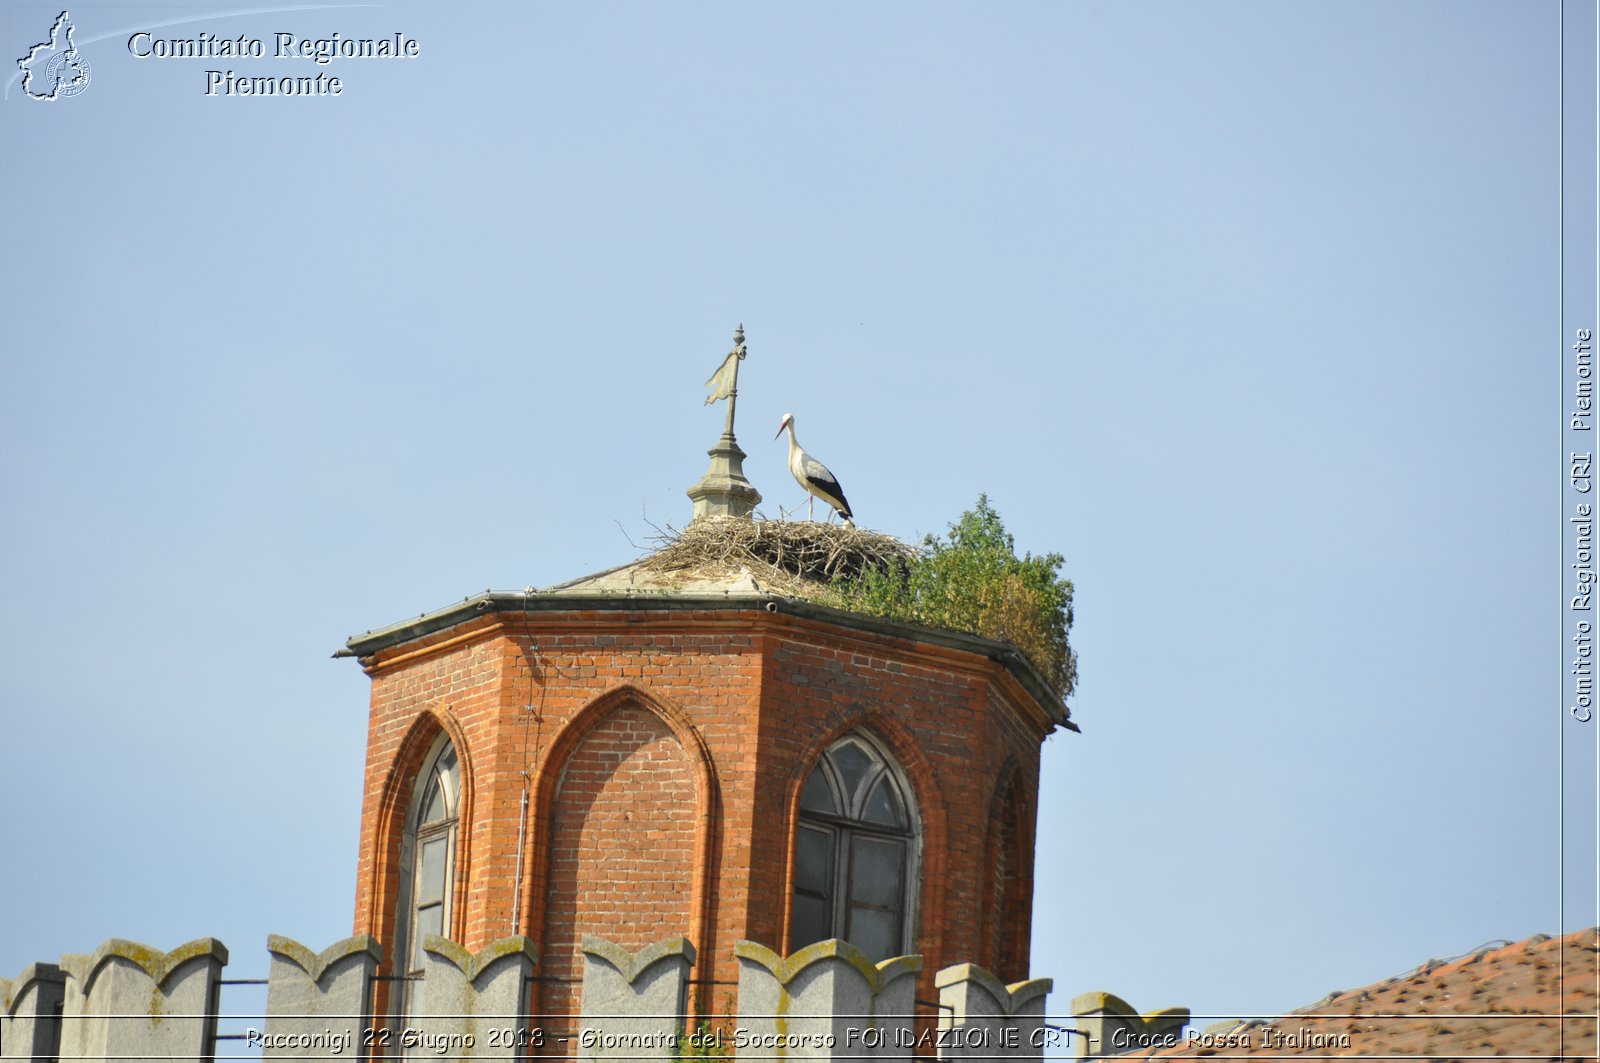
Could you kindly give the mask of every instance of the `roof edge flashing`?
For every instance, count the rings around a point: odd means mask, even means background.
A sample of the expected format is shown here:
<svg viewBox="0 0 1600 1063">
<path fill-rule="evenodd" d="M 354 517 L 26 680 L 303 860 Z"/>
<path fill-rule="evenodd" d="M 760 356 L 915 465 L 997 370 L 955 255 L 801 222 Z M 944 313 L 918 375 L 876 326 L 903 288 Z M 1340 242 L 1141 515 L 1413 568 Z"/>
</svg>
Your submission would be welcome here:
<svg viewBox="0 0 1600 1063">
<path fill-rule="evenodd" d="M 1002 664 L 1040 706 L 1053 724 L 1078 732 L 1063 701 L 1023 652 L 1011 643 L 948 629 L 936 628 L 854 612 L 800 598 L 764 593 L 685 594 L 647 591 L 549 594 L 530 591 L 487 591 L 418 617 L 351 637 L 336 655 L 363 658 L 452 628 L 487 613 L 524 613 L 610 611 L 760 610 L 827 622 L 856 630 L 973 653 Z"/>
</svg>

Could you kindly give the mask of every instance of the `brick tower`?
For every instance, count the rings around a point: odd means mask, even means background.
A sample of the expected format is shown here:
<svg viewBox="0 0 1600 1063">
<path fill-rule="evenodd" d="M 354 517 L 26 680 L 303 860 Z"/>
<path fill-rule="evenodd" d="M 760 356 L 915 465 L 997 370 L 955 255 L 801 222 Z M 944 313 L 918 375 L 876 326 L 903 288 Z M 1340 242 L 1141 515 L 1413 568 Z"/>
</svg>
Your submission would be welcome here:
<svg viewBox="0 0 1600 1063">
<path fill-rule="evenodd" d="M 347 646 L 373 681 L 354 928 L 382 942 L 386 975 L 404 975 L 417 966 L 421 935 L 440 932 L 472 950 L 513 933 L 531 937 L 541 954 L 533 1010 L 554 1026 L 572 1012 L 582 935 L 596 933 L 630 949 L 682 934 L 698 951 L 692 1012 L 720 1016 L 737 973 L 734 942 L 749 938 L 786 954 L 822 938 L 846 937 L 876 960 L 914 951 L 925 956 L 919 997 L 933 996 L 932 974 L 947 963 L 978 962 L 1009 982 L 1027 977 L 1040 743 L 1057 725 L 1073 729 L 1057 693 L 1011 644 L 860 615 L 819 604 L 750 572 L 663 575 L 646 560 L 541 591 L 483 593 L 448 608 L 352 638 Z M 759 496 L 744 478 L 732 429 L 732 379 L 718 386 L 730 413 L 707 475 L 691 491 L 698 522 L 746 522 Z M 392 1015 L 405 1011 L 405 992 L 394 991 L 378 1006 Z"/>
</svg>

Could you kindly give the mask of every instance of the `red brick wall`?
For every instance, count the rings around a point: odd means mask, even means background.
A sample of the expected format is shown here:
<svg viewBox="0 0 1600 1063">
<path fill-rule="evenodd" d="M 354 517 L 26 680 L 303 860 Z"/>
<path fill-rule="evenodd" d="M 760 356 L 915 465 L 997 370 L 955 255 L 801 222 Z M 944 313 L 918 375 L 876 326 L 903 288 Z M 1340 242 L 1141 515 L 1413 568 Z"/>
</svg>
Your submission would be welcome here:
<svg viewBox="0 0 1600 1063">
<path fill-rule="evenodd" d="M 1020 844 L 1021 824 L 1024 807 L 1016 770 L 1006 771 L 991 806 L 990 817 L 987 894 L 984 912 L 984 943 L 987 955 L 992 957 L 990 970 L 1008 984 L 1027 977 L 1027 928 L 1031 921 L 1023 903 Z"/>
<path fill-rule="evenodd" d="M 448 733 L 456 746 L 462 767 L 462 818 L 466 825 L 490 819 L 477 804 L 480 779 L 494 771 L 492 754 L 497 744 L 498 704 L 502 695 L 504 645 L 493 640 L 465 643 L 443 654 L 422 656 L 405 666 L 373 676 L 356 901 L 356 932 L 374 934 L 387 941 L 392 930 L 399 883 L 395 879 L 405 818 L 421 763 L 441 731 Z M 458 841 L 457 896 L 461 896 L 470 876 L 477 841 L 494 841 L 463 828 Z M 458 920 L 453 927 L 460 934 L 465 926 Z M 458 916 L 469 906 L 457 904 Z"/>
<path fill-rule="evenodd" d="M 515 884 L 523 884 L 518 930 L 541 943 L 546 977 L 564 970 L 578 934 L 593 930 L 633 949 L 661 936 L 687 935 L 701 955 L 693 978 L 737 980 L 732 942 L 747 937 L 786 951 L 798 790 L 824 746 L 850 729 L 868 727 L 897 758 L 913 790 L 922 825 L 915 939 L 926 960 L 919 996 L 931 998 L 933 971 L 954 962 L 1026 967 L 1039 744 L 1045 729 L 1039 710 L 1003 668 L 982 657 L 755 609 L 677 612 L 492 613 L 451 630 L 384 651 L 365 662 L 374 679 L 355 928 L 390 941 L 399 839 L 411 781 L 437 729 L 449 731 L 462 754 L 465 797 L 455 934 L 472 950 L 511 932 Z M 1016 828 L 1017 860 L 1004 873 L 1016 883 L 1003 918 L 1020 920 L 1008 957 L 984 910 L 994 902 L 994 853 L 989 841 L 997 784 L 1010 764 L 1024 796 Z M 602 878 L 636 873 L 655 890 L 670 881 L 678 899 L 667 919 L 608 909 Z M 637 849 L 630 821 L 615 818 L 628 810 L 651 817 L 674 855 L 671 866 L 631 868 L 622 855 Z M 523 866 L 516 864 L 519 801 L 526 784 L 530 802 Z M 718 987 L 698 1008 L 713 1017 L 723 1014 L 731 987 Z M 647 792 L 646 781 L 671 777 L 670 796 Z M 589 821 L 575 811 L 590 796 Z"/>
<path fill-rule="evenodd" d="M 993 967 L 1000 958 L 984 939 L 982 906 L 989 893 L 989 812 L 1000 775 L 1008 762 L 1029 764 L 1037 778 L 1039 732 L 1022 727 L 1017 710 L 993 695 L 998 670 L 986 659 L 798 623 L 770 641 L 763 700 L 782 709 L 764 717 L 759 794 L 784 795 L 761 806 L 761 820 L 781 827 L 781 847 L 768 843 L 752 853 L 754 889 L 783 901 L 751 915 L 756 940 L 777 940 L 787 952 L 787 901 L 792 892 L 792 859 L 799 788 L 823 748 L 842 734 L 859 727 L 870 731 L 895 755 L 911 785 L 922 822 L 920 882 L 914 939 L 926 962 L 918 995 L 933 997 L 932 974 L 941 966 L 964 961 Z"/>
</svg>

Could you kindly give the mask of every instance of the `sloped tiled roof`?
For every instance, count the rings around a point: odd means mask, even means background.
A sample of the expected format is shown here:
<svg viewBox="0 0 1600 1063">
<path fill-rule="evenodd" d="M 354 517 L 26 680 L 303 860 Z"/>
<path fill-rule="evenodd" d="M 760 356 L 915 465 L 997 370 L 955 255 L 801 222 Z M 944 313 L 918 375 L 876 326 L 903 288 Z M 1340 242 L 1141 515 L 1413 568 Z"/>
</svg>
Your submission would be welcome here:
<svg viewBox="0 0 1600 1063">
<path fill-rule="evenodd" d="M 1597 1059 L 1596 1011 L 1600 1004 L 1600 926 L 1552 939 L 1542 934 L 1518 943 L 1489 946 L 1450 961 L 1431 961 L 1409 972 L 1364 988 L 1334 993 L 1315 1004 L 1277 1019 L 1213 1024 L 1194 1034 L 1178 1037 L 1172 1046 L 1138 1050 L 1115 1059 L 1267 1058 L 1293 1056 L 1465 1059 L 1495 1057 L 1549 1060 Z"/>
</svg>

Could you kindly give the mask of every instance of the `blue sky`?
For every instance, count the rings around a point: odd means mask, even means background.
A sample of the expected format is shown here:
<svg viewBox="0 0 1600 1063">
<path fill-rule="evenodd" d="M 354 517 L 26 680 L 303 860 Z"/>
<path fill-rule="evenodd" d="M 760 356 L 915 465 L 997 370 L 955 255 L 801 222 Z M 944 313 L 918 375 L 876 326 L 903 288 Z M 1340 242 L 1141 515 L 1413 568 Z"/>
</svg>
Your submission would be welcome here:
<svg viewBox="0 0 1600 1063">
<path fill-rule="evenodd" d="M 1090 988 L 1210 1014 L 1273 1014 L 1477 944 L 1594 924 L 1594 728 L 1563 722 L 1562 524 L 1558 8 L 1554 3 L 1139 3 L 383 5 L 238 16 L 215 7 L 73 7 L 91 85 L 73 98 L 38 104 L 11 82 L 0 110 L 4 345 L 0 352 L 0 677 L 8 912 L 0 918 L 0 976 L 117 935 L 165 946 L 213 933 L 234 950 L 233 977 L 260 976 L 269 931 L 321 946 L 350 932 L 368 683 L 353 662 L 328 659 L 347 637 L 488 588 L 543 586 L 634 558 L 654 524 L 682 523 L 722 420 L 700 387 L 745 323 L 738 430 L 767 513 L 803 502 L 772 436 L 783 411 L 844 484 L 861 524 L 908 538 L 939 531 L 986 491 L 1024 549 L 1061 552 L 1077 588 L 1080 734 L 1045 744 L 1033 968 L 1056 979 L 1055 1011 Z M 408 62 L 135 59 L 125 43 L 140 28 L 165 36 L 410 35 L 422 53 Z M 208 70 L 341 77 L 339 98 L 207 98 Z M 4 13 L 7 58 L 38 42 L 60 9 L 17 4 Z"/>
</svg>

